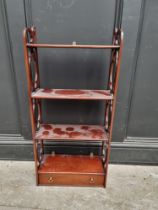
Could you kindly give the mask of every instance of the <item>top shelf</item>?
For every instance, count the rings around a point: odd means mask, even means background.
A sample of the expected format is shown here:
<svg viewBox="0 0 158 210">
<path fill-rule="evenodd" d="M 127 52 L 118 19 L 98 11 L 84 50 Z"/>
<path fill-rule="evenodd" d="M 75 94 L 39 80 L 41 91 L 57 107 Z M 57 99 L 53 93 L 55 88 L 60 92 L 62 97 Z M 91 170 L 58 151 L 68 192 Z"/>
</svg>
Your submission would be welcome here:
<svg viewBox="0 0 158 210">
<path fill-rule="evenodd" d="M 118 45 L 86 45 L 70 44 L 41 44 L 33 43 L 35 44 L 31 43 L 27 43 L 26 46 L 30 48 L 76 48 L 91 49 L 118 49 L 121 47 Z"/>
</svg>

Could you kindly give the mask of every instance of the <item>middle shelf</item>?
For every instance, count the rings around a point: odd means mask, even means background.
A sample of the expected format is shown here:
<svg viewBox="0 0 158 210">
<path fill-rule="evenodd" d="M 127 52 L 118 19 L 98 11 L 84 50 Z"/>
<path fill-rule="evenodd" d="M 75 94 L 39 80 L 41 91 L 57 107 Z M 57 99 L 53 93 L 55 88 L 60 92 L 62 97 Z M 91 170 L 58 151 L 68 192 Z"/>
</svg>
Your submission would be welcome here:
<svg viewBox="0 0 158 210">
<path fill-rule="evenodd" d="M 41 123 L 40 128 L 37 132 L 36 130 L 35 139 L 38 140 L 38 139 L 45 140 L 63 140 L 72 141 L 76 140 L 83 141 L 103 141 L 108 142 L 108 134 L 105 130 L 104 126 L 96 125 L 77 125 L 59 124 L 42 124 Z"/>
<path fill-rule="evenodd" d="M 44 89 L 40 88 L 38 89 L 32 93 L 31 97 L 37 99 L 67 99 L 84 100 L 112 100 L 113 98 L 113 94 L 110 93 L 110 90 L 90 90 L 72 89 Z"/>
</svg>

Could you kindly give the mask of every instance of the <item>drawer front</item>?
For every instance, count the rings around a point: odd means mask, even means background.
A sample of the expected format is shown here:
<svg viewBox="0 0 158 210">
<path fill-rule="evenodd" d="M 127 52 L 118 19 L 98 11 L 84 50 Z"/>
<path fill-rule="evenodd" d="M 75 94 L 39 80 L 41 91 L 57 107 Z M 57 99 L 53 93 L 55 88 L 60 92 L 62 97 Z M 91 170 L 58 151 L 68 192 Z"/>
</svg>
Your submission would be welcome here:
<svg viewBox="0 0 158 210">
<path fill-rule="evenodd" d="M 76 186 L 98 186 L 103 187 L 104 185 L 104 175 L 82 174 L 52 174 L 48 173 L 50 174 L 39 174 L 39 185 L 59 185 Z"/>
</svg>

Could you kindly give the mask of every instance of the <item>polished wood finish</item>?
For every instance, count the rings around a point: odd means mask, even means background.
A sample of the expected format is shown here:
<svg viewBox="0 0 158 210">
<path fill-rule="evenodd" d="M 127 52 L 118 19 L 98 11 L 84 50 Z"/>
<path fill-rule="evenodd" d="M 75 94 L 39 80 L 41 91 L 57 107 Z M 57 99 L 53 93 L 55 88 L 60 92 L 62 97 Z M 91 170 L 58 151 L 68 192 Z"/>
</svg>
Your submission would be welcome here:
<svg viewBox="0 0 158 210">
<path fill-rule="evenodd" d="M 111 94 L 109 90 L 90 90 L 72 89 L 45 89 L 41 88 L 39 89 L 38 89 L 34 92 L 33 92 L 31 96 L 32 98 L 41 99 L 63 99 L 80 100 L 112 100 L 113 98 L 113 94 Z"/>
<path fill-rule="evenodd" d="M 110 148 L 112 136 L 112 132 L 116 102 L 116 97 L 117 93 L 123 43 L 123 33 L 121 29 L 115 29 L 114 32 L 112 45 L 77 45 L 76 43 L 63 45 L 64 44 L 43 44 L 37 43 L 36 32 L 35 26 L 33 27 L 24 29 L 23 36 L 24 50 L 26 73 L 28 84 L 28 90 L 30 114 L 34 150 L 36 177 L 36 185 L 58 185 L 93 186 L 102 186 L 106 187 L 108 170 L 108 166 L 110 154 Z M 107 87 L 103 90 L 59 89 L 48 89 L 40 87 L 39 67 L 38 60 L 38 48 L 71 48 L 78 49 L 76 48 L 91 49 L 111 49 L 111 56 L 109 68 Z M 42 117 L 42 112 L 41 99 L 52 99 L 59 100 L 63 99 L 76 100 L 105 100 L 105 106 L 104 125 L 66 125 L 44 124 Z M 96 157 L 91 154 L 88 156 L 77 156 L 55 155 L 44 155 L 44 149 L 45 145 L 43 140 L 56 141 L 86 141 L 88 147 L 88 143 L 92 141 L 101 141 L 102 143 L 101 154 Z"/>
<path fill-rule="evenodd" d="M 77 156 L 65 155 L 45 155 L 42 162 L 41 166 L 39 168 L 38 173 L 39 181 L 39 185 L 57 185 L 88 186 L 104 186 L 104 170 L 103 166 L 102 161 L 99 157 L 93 156 L 94 157 L 86 156 L 81 156 L 75 155 Z"/>
<path fill-rule="evenodd" d="M 77 141 L 108 141 L 108 135 L 105 130 L 104 126 L 92 125 L 72 125 L 48 124 L 43 124 L 39 127 L 41 128 L 36 132 L 35 137 L 35 139 L 53 140 L 58 140 Z"/>
<path fill-rule="evenodd" d="M 42 162 L 38 170 L 38 173 L 62 173 L 81 174 L 86 174 L 103 175 L 104 173 L 104 171 L 102 161 L 98 156 L 93 156 L 73 155 L 58 155 L 54 154 L 56 155 L 44 155 Z"/>
</svg>

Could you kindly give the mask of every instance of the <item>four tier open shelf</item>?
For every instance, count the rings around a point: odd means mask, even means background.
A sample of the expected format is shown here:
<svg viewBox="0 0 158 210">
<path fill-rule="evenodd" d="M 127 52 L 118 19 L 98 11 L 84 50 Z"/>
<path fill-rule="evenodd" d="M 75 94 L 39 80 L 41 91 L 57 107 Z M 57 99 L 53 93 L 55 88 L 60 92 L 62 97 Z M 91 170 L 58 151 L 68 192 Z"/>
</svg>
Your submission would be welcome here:
<svg viewBox="0 0 158 210">
<path fill-rule="evenodd" d="M 113 41 L 111 45 L 98 45 L 56 44 L 43 44 L 37 43 L 36 32 L 35 27 L 25 28 L 23 33 L 24 49 L 26 71 L 28 86 L 28 90 L 30 114 L 32 129 L 32 136 L 33 140 L 36 175 L 36 181 L 37 185 L 48 185 L 95 186 L 106 187 L 108 167 L 110 151 L 110 146 L 112 135 L 112 129 L 113 125 L 117 91 L 120 66 L 123 42 L 123 33 L 121 29 L 115 29 L 113 36 Z M 72 89 L 47 89 L 40 86 L 39 68 L 38 57 L 38 48 L 67 48 L 68 51 L 69 48 L 95 49 L 104 49 L 111 50 L 111 54 L 108 77 L 108 84 L 105 90 L 94 90 Z M 97 125 L 51 124 L 45 124 L 42 119 L 42 111 L 41 100 L 94 100 L 98 101 L 100 100 L 105 101 L 105 123 L 102 125 Z M 60 141 L 71 142 L 83 141 L 87 142 L 87 148 L 89 143 L 94 142 L 102 142 L 102 155 L 94 155 L 91 153 L 88 155 L 68 155 L 51 153 L 53 154 L 45 154 L 45 141 Z"/>
</svg>

